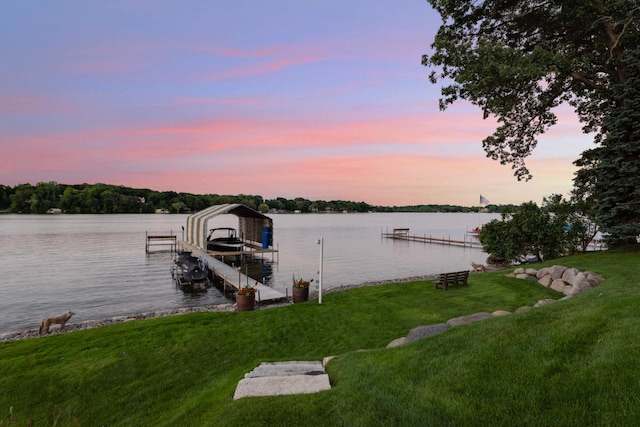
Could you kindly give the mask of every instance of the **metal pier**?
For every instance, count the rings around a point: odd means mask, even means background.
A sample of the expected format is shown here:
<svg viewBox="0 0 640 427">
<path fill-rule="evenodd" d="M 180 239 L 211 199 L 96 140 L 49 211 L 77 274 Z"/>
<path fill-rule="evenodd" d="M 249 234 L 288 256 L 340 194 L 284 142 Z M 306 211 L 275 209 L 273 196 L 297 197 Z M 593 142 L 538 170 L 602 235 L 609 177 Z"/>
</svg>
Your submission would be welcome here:
<svg viewBox="0 0 640 427">
<path fill-rule="evenodd" d="M 412 241 L 427 243 L 432 243 L 451 246 L 458 246 L 468 248 L 482 249 L 481 243 L 477 241 L 467 240 L 465 235 L 465 240 L 455 240 L 450 238 L 437 238 L 429 236 L 425 236 L 409 235 L 409 228 L 396 228 L 391 232 L 385 232 L 381 233 L 381 237 L 389 238 L 397 240 Z"/>
<path fill-rule="evenodd" d="M 170 252 L 175 252 L 177 247 L 177 237 L 172 231 L 167 235 L 151 235 L 146 232 L 146 244 L 145 248 L 147 253 L 149 253 L 152 251 L 151 247 L 162 247 L 162 249 L 172 251 Z"/>
<path fill-rule="evenodd" d="M 247 276 L 238 269 L 230 266 L 214 257 L 214 256 L 200 249 L 185 241 L 180 241 L 179 246 L 186 251 L 190 251 L 192 255 L 202 259 L 205 265 L 214 272 L 215 275 L 223 279 L 226 285 L 230 285 L 238 290 L 241 286 L 249 285 L 256 288 L 258 293 L 257 298 L 258 301 L 271 301 L 285 299 L 286 295 Z"/>
</svg>

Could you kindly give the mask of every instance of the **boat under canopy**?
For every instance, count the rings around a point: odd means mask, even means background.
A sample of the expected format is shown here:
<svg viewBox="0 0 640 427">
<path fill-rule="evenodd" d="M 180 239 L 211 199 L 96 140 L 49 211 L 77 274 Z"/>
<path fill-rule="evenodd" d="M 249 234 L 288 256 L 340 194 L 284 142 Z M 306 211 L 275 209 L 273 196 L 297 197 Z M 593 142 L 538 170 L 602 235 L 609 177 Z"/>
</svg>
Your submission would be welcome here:
<svg viewBox="0 0 640 427">
<path fill-rule="evenodd" d="M 244 246 L 244 241 L 237 236 L 235 228 L 223 227 L 211 229 L 207 239 L 207 249 L 209 250 L 223 252 L 233 252 L 242 251 Z"/>
<path fill-rule="evenodd" d="M 246 245 L 256 246 L 265 249 L 273 248 L 273 223 L 272 219 L 242 204 L 223 204 L 221 205 L 215 205 L 190 215 L 187 219 L 187 224 L 185 240 L 192 245 L 202 250 L 207 251 L 208 242 L 207 238 L 209 229 L 208 224 L 208 220 L 222 214 L 231 214 L 235 215 L 239 218 L 238 233 L 238 238 Z"/>
</svg>

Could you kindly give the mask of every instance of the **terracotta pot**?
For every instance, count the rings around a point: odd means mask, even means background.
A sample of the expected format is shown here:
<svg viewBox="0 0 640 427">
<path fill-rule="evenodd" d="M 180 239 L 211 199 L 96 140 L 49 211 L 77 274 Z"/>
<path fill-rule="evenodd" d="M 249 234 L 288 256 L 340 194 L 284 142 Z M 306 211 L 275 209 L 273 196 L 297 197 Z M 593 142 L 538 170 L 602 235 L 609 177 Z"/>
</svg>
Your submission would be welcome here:
<svg viewBox="0 0 640 427">
<path fill-rule="evenodd" d="M 301 288 L 299 288 L 293 287 L 293 293 L 292 291 L 293 301 L 294 303 L 298 303 L 307 301 L 309 296 L 309 287 Z"/>
<path fill-rule="evenodd" d="M 255 293 L 248 295 L 236 295 L 237 311 L 250 311 L 254 310 L 255 304 Z"/>
</svg>

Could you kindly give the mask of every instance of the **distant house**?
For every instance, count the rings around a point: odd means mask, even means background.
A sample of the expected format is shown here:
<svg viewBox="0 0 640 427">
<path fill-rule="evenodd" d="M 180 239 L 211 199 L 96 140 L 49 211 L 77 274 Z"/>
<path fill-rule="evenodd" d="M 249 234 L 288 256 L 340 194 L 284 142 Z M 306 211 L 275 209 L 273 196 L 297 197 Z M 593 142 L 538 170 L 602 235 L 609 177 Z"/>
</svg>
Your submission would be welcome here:
<svg viewBox="0 0 640 427">
<path fill-rule="evenodd" d="M 63 211 L 59 208 L 50 208 L 47 210 L 47 214 L 61 214 L 62 212 Z"/>
<path fill-rule="evenodd" d="M 158 214 L 169 214 L 169 210 L 167 209 L 156 209 L 155 213 Z"/>
</svg>

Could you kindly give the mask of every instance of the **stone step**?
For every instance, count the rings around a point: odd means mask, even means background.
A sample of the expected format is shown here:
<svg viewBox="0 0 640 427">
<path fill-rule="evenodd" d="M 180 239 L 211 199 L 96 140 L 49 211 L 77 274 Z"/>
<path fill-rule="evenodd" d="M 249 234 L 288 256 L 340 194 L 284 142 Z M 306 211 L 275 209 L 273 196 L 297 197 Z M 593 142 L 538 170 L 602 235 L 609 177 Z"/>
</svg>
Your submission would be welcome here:
<svg viewBox="0 0 640 427">
<path fill-rule="evenodd" d="M 276 376 L 311 375 L 320 375 L 326 373 L 320 361 L 316 362 L 312 362 L 264 362 L 249 373 L 245 374 L 245 378 L 250 378 Z"/>
<path fill-rule="evenodd" d="M 269 396 L 314 393 L 331 389 L 329 378 L 325 371 L 321 361 L 302 361 L 298 362 L 264 362 L 247 374 L 237 385 L 234 395 L 234 400 L 244 397 L 255 396 Z"/>
</svg>

